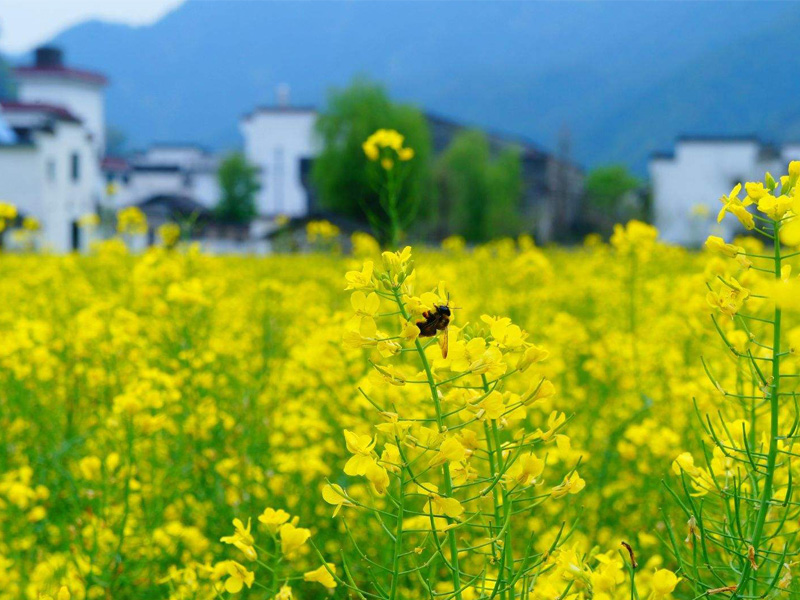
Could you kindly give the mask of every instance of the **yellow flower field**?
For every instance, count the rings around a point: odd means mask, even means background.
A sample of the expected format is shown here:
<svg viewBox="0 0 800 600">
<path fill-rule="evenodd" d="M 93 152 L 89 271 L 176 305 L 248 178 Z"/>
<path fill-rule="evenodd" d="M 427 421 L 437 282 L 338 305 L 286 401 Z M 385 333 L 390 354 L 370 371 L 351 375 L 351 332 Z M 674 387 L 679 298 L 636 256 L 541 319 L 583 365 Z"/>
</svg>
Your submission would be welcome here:
<svg viewBox="0 0 800 600">
<path fill-rule="evenodd" d="M 0 598 L 228 598 L 504 598 L 631 598 L 629 544 L 638 563 L 636 598 L 696 597 L 671 543 L 696 551 L 691 524 L 669 490 L 683 497 L 682 481 L 696 502 L 704 502 L 709 475 L 700 474 L 704 447 L 712 452 L 696 414 L 729 412 L 718 386 L 725 384 L 746 393 L 741 364 L 721 340 L 711 317 L 717 274 L 753 286 L 763 275 L 732 258 L 660 245 L 650 227 L 632 222 L 607 244 L 593 238 L 578 249 L 540 249 L 528 238 L 501 241 L 469 251 L 454 239 L 439 248 L 383 256 L 369 236 L 355 235 L 353 255 L 326 253 L 248 258 L 212 257 L 181 247 L 130 255 L 120 242 L 108 242 L 90 256 L 0 255 Z M 448 302 L 452 309 L 448 357 L 442 358 L 440 337 L 419 337 L 414 316 Z M 721 309 L 716 323 L 741 354 L 752 342 Z M 459 560 L 460 588 L 441 574 Z M 771 252 L 753 240 L 741 243 L 753 255 Z M 793 348 L 784 361 L 787 375 L 798 371 Z M 374 285 L 384 276 L 394 295 Z"/>
</svg>

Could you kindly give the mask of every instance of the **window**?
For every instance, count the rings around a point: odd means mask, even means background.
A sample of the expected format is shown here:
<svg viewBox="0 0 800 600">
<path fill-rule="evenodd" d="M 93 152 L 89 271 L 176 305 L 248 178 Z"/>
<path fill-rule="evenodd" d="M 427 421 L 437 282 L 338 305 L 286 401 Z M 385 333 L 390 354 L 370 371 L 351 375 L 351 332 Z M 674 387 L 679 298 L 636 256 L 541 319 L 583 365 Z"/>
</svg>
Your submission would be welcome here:
<svg viewBox="0 0 800 600">
<path fill-rule="evenodd" d="M 80 178 L 80 157 L 78 153 L 74 152 L 71 156 L 71 177 L 72 181 L 78 181 Z"/>
<path fill-rule="evenodd" d="M 273 171 L 274 175 L 273 179 L 274 183 L 274 209 L 276 213 L 281 214 L 286 210 L 285 204 L 284 173 L 284 147 L 277 147 L 274 151 L 274 166 Z"/>
<path fill-rule="evenodd" d="M 55 159 L 49 158 L 46 162 L 46 177 L 48 182 L 53 183 L 56 181 L 56 164 Z"/>
</svg>

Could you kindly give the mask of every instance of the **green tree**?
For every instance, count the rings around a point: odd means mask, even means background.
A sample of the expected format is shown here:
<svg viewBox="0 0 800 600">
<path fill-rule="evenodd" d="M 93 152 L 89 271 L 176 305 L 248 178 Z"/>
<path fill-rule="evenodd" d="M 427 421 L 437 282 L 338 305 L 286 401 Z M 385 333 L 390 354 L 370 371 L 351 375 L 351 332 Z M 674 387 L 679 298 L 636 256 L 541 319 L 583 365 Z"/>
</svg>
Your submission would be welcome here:
<svg viewBox="0 0 800 600">
<path fill-rule="evenodd" d="M 614 220 L 637 217 L 647 217 L 643 213 L 647 207 L 640 205 L 640 199 L 635 193 L 642 188 L 642 182 L 630 173 L 625 165 L 611 165 L 596 168 L 589 173 L 586 179 L 585 186 L 586 198 L 589 206 L 597 211 L 603 216 Z"/>
<path fill-rule="evenodd" d="M 331 90 L 325 110 L 317 117 L 316 130 L 322 143 L 322 151 L 314 161 L 312 178 L 322 206 L 338 213 L 361 219 L 372 213 L 381 218 L 388 218 L 380 203 L 381 191 L 380 183 L 376 178 L 374 166 L 365 155 L 361 144 L 378 129 L 394 129 L 405 137 L 404 146 L 414 149 L 415 156 L 404 171 L 402 192 L 411 204 L 421 207 L 416 217 L 428 211 L 430 202 L 423 202 L 430 191 L 430 172 L 429 163 L 431 150 L 430 135 L 424 115 L 414 106 L 392 102 L 384 88 L 379 84 L 363 79 L 356 79 L 348 88 Z M 384 244 L 387 240 L 387 233 L 382 230 L 375 232 Z"/>
<path fill-rule="evenodd" d="M 106 126 L 106 154 L 110 156 L 122 156 L 126 153 L 127 145 L 127 136 L 123 130 L 114 126 Z"/>
<path fill-rule="evenodd" d="M 12 69 L 8 62 L 3 54 L 0 54 L 0 99 L 6 100 L 15 98 L 17 93 L 15 80 Z M 2 37 L 2 31 L 0 31 L 0 37 Z"/>
<path fill-rule="evenodd" d="M 518 235 L 521 231 L 523 225 L 520 211 L 520 203 L 523 189 L 521 156 L 519 148 L 506 148 L 487 167 L 487 177 L 489 186 L 488 195 L 490 202 L 488 209 L 487 219 L 488 235 L 490 239 L 505 236 Z"/>
<path fill-rule="evenodd" d="M 497 237 L 519 233 L 521 223 L 519 208 L 522 187 L 520 155 L 518 149 L 512 148 L 505 149 L 494 158 L 486 134 L 474 129 L 457 134 L 437 161 L 436 176 L 440 193 L 440 218 L 446 233 L 463 235 L 470 242 L 481 242 Z"/>
<path fill-rule="evenodd" d="M 256 215 L 255 196 L 260 188 L 256 167 L 248 163 L 243 153 L 235 152 L 227 156 L 220 165 L 218 171 L 218 180 L 221 192 L 221 198 L 216 208 L 217 217 L 222 221 L 245 224 L 250 222 Z"/>
</svg>

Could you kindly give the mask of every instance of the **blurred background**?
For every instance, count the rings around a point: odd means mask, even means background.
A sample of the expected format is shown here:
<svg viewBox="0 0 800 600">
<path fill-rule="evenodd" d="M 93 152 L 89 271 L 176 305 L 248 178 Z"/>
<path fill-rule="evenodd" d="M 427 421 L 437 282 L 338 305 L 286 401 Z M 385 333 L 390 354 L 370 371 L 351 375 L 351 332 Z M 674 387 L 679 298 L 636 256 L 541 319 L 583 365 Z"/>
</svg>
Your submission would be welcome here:
<svg viewBox="0 0 800 600">
<path fill-rule="evenodd" d="M 378 127 L 398 129 L 416 153 L 403 181 L 421 208 L 404 235 L 409 240 L 435 242 L 454 235 L 473 243 L 529 232 L 540 242 L 574 243 L 593 231 L 606 236 L 615 222 L 636 218 L 655 223 L 666 241 L 692 246 L 700 244 L 714 224 L 719 197 L 740 181 L 783 168 L 800 153 L 800 112 L 796 106 L 800 83 L 786 58 L 797 55 L 800 6 L 790 3 L 726 2 L 293 2 L 209 0 L 0 0 L 0 199 L 17 206 L 16 227 L 36 230 L 36 246 L 59 252 L 87 249 L 93 240 L 111 235 L 118 211 L 135 206 L 148 217 L 137 245 L 153 244 L 158 226 L 174 222 L 209 251 L 262 253 L 279 248 L 302 249 L 305 226 L 324 219 L 342 236 L 367 226 L 363 207 L 376 200 L 361 144 Z"/>
</svg>

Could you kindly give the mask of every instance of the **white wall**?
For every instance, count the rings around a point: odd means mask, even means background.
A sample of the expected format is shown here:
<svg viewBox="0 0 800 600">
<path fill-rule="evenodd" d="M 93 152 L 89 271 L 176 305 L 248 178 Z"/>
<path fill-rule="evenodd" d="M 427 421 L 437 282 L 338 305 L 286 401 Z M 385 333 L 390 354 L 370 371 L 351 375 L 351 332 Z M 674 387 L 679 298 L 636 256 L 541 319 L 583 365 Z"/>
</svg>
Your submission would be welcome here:
<svg viewBox="0 0 800 600">
<path fill-rule="evenodd" d="M 259 214 L 271 216 L 281 214 L 296 217 L 307 215 L 308 209 L 308 197 L 301 181 L 300 160 L 306 158 L 313 158 L 318 152 L 319 147 L 313 131 L 316 115 L 314 111 L 285 108 L 258 110 L 244 119 L 241 124 L 241 130 L 245 140 L 244 149 L 247 160 L 261 169 L 261 189 L 258 196 L 257 205 Z"/>
<path fill-rule="evenodd" d="M 215 208 L 220 199 L 220 189 L 216 170 L 196 172 L 191 173 L 191 197 L 210 209 Z"/>
<path fill-rule="evenodd" d="M 86 128 L 91 134 L 93 138 L 97 156 L 105 155 L 105 123 L 104 86 L 100 84 L 47 73 L 18 73 L 18 97 L 21 102 L 40 102 L 64 107 L 83 120 Z"/>
<path fill-rule="evenodd" d="M 790 161 L 800 160 L 800 144 L 796 143 L 785 144 L 781 149 L 781 159 L 784 164 L 781 165 L 784 171 Z M 773 173 L 776 178 L 779 173 Z"/>
<path fill-rule="evenodd" d="M 116 207 L 122 207 L 137 204 L 155 195 L 170 195 L 185 196 L 195 200 L 207 208 L 214 208 L 218 202 L 220 193 L 216 171 L 204 171 L 200 172 L 186 171 L 164 171 L 134 170 L 128 174 L 128 184 L 116 180 L 117 192 L 113 200 Z"/>
<path fill-rule="evenodd" d="M 766 170 L 779 171 L 786 168 L 777 161 L 761 159 L 761 144 L 756 140 L 679 140 L 673 158 L 654 157 L 649 165 L 652 186 L 655 223 L 665 241 L 689 245 L 701 245 L 709 234 L 721 235 L 729 240 L 738 229 L 735 218 L 730 217 L 723 220 L 722 224 L 717 225 L 716 216 L 721 206 L 718 198 L 729 193 L 736 183 L 753 180 L 762 180 Z M 695 209 L 700 206 L 706 207 L 708 217 L 699 216 Z"/>
<path fill-rule="evenodd" d="M 72 250 L 72 224 L 88 213 L 94 212 L 95 206 L 99 201 L 101 175 L 96 155 L 96 148 L 88 138 L 86 130 L 80 124 L 59 122 L 53 135 L 41 132 L 36 135 L 37 144 L 40 148 L 41 160 L 39 168 L 45 184 L 44 200 L 41 214 L 35 215 L 43 224 L 43 241 L 55 251 L 64 252 Z M 79 172 L 76 181 L 72 176 L 72 158 L 73 153 L 79 156 Z M 53 160 L 55 164 L 55 181 L 48 181 L 48 160 Z M 80 239 L 80 249 L 86 248 L 86 239 Z"/>
<path fill-rule="evenodd" d="M 166 194 L 187 196 L 210 208 L 215 207 L 219 200 L 220 193 L 217 177 L 218 158 L 195 146 L 164 146 L 153 147 L 142 153 L 135 156 L 131 161 L 133 167 L 129 173 L 127 183 L 117 180 L 118 191 L 114 201 L 115 206 L 120 207 L 138 203 L 155 195 Z M 154 167 L 151 171 L 145 167 Z"/>
<path fill-rule="evenodd" d="M 97 190 L 100 174 L 93 144 L 89 140 L 86 132 L 80 124 L 56 121 L 53 132 L 35 131 L 33 146 L 15 146 L 0 148 L 0 198 L 16 205 L 23 215 L 37 218 L 42 226 L 41 238 L 43 246 L 58 252 L 72 251 L 72 223 L 93 210 L 98 197 Z M 73 180 L 71 166 L 73 152 L 79 157 L 79 171 L 77 180 Z M 81 240 L 81 247 L 86 248 L 86 240 Z"/>
<path fill-rule="evenodd" d="M 183 195 L 187 193 L 184 184 L 184 174 L 179 171 L 138 171 L 134 170 L 129 175 L 127 184 L 119 185 L 115 201 L 116 207 L 123 207 L 138 203 L 152 196 L 160 194 L 172 194 Z"/>
<path fill-rule="evenodd" d="M 5 202 L 9 202 L 17 206 L 19 211 L 27 215 L 40 215 L 43 211 L 43 193 L 44 175 L 40 168 L 42 161 L 40 151 L 36 146 L 0 146 L 0 198 Z"/>
<path fill-rule="evenodd" d="M 202 162 L 210 156 L 198 146 L 185 145 L 155 145 L 147 150 L 147 151 L 136 156 L 134 160 L 137 164 L 170 165 L 174 165 L 184 167 L 192 167 Z"/>
</svg>

